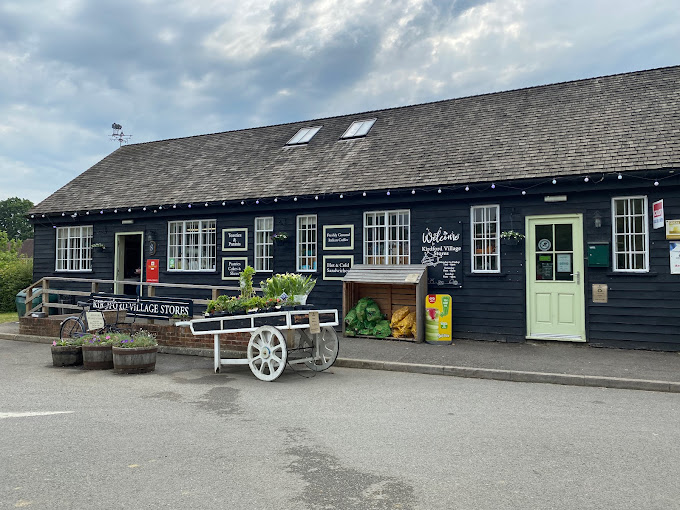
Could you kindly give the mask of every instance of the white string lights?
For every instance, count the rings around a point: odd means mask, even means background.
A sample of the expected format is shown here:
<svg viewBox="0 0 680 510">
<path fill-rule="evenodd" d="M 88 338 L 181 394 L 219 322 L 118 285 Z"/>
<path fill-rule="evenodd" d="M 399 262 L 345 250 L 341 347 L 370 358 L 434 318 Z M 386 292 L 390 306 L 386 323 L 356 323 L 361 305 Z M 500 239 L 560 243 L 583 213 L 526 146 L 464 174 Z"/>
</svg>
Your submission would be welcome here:
<svg viewBox="0 0 680 510">
<path fill-rule="evenodd" d="M 506 184 L 488 183 L 442 186 L 393 190 L 389 189 L 385 191 L 385 196 L 404 199 L 405 195 L 414 196 L 420 192 L 441 194 L 445 192 L 453 192 L 460 191 L 481 193 L 485 192 L 500 192 L 514 191 L 524 196 L 528 195 L 532 189 L 544 186 L 547 184 L 558 185 L 558 179 L 553 177 L 543 181 L 536 181 L 530 186 L 515 186 L 510 182 Z M 241 205 L 279 204 L 283 202 L 306 200 L 320 200 L 335 197 L 339 199 L 367 197 L 370 192 L 364 191 L 353 191 L 334 194 L 318 194 L 305 196 L 261 198 L 245 200 L 240 200 Z M 560 177 L 559 180 L 562 185 L 574 184 L 579 181 L 591 185 L 596 185 L 607 179 L 623 180 L 624 176 L 622 172 L 601 173 L 594 177 L 592 175 Z M 680 172 L 669 171 L 667 176 L 647 177 L 628 172 L 625 176 L 627 180 L 636 179 L 647 182 L 655 187 L 660 187 L 665 180 L 680 177 Z M 53 213 L 64 217 L 68 214 L 71 218 L 75 218 L 79 215 L 90 216 L 90 211 L 81 211 Z M 150 206 L 144 206 L 136 209 L 139 212 L 151 212 L 156 213 L 163 210 L 163 204 L 156 207 Z M 164 207 L 175 209 L 192 209 L 193 203 L 175 203 Z M 205 208 L 220 204 L 228 207 L 229 202 L 224 200 L 220 202 L 203 202 Z M 118 214 L 119 208 L 100 209 L 99 214 L 111 213 Z M 136 210 L 132 206 L 121 209 L 131 213 Z M 47 218 L 50 214 L 41 214 L 41 218 Z M 30 219 L 36 219 L 35 213 Z"/>
</svg>

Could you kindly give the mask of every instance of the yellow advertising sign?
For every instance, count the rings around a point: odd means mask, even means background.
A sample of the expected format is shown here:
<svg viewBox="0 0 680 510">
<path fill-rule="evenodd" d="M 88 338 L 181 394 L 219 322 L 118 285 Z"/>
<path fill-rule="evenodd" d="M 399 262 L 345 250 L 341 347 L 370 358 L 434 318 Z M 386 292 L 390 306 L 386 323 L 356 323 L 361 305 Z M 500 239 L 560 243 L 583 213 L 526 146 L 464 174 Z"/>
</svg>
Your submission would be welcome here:
<svg viewBox="0 0 680 510">
<path fill-rule="evenodd" d="M 680 239 L 680 220 L 666 220 L 666 239 L 675 240 Z"/>
<path fill-rule="evenodd" d="M 433 344 L 450 344 L 452 341 L 452 323 L 451 296 L 442 294 L 427 295 L 425 306 L 426 310 L 425 319 L 425 342 Z"/>
</svg>

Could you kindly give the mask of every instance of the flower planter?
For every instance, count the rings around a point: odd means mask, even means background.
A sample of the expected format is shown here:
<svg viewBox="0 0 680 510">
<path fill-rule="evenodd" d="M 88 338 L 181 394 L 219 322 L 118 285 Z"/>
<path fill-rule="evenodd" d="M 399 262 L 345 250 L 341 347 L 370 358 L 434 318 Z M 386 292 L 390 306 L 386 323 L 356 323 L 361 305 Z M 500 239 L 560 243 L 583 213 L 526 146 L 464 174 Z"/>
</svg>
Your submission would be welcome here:
<svg viewBox="0 0 680 510">
<path fill-rule="evenodd" d="M 68 345 L 66 346 L 51 346 L 53 366 L 61 367 L 66 366 L 75 366 L 83 364 L 83 355 L 81 346 Z"/>
<path fill-rule="evenodd" d="M 115 373 L 124 373 L 128 374 L 145 373 L 150 372 L 155 370 L 156 359 L 158 348 L 157 346 L 152 346 L 148 347 L 137 347 L 129 348 L 113 347 L 112 351 L 113 357 L 113 367 Z"/>
<path fill-rule="evenodd" d="M 85 344 L 82 346 L 83 362 L 83 368 L 90 370 L 99 370 L 112 369 L 113 367 L 112 345 L 103 345 Z"/>
</svg>

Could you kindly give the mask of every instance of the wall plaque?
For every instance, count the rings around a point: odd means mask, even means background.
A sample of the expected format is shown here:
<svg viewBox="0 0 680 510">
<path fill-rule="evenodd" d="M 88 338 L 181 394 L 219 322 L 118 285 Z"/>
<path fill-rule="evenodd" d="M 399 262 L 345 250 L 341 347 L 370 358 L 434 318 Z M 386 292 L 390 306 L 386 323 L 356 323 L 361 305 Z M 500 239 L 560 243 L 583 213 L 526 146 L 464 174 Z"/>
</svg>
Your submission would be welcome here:
<svg viewBox="0 0 680 510">
<path fill-rule="evenodd" d="M 248 229 L 246 228 L 231 228 L 231 229 L 222 229 L 222 251 L 247 251 Z"/>
<path fill-rule="evenodd" d="M 426 227 L 421 236 L 422 240 L 421 251 L 422 255 L 421 264 L 428 265 L 428 285 L 462 288 L 462 224 L 458 222 L 446 227 L 442 226 Z"/>
<path fill-rule="evenodd" d="M 347 225 L 325 225 L 323 228 L 323 250 L 352 250 L 354 247 L 354 225 L 351 224 Z"/>
<path fill-rule="evenodd" d="M 323 258 L 323 280 L 342 280 L 352 266 L 354 258 L 353 255 L 325 255 Z"/>
<path fill-rule="evenodd" d="M 592 284 L 592 299 L 593 303 L 608 303 L 608 288 L 607 284 Z"/>
<path fill-rule="evenodd" d="M 222 280 L 238 280 L 239 276 L 239 273 L 243 271 L 248 264 L 248 257 L 223 257 L 222 260 Z"/>
</svg>

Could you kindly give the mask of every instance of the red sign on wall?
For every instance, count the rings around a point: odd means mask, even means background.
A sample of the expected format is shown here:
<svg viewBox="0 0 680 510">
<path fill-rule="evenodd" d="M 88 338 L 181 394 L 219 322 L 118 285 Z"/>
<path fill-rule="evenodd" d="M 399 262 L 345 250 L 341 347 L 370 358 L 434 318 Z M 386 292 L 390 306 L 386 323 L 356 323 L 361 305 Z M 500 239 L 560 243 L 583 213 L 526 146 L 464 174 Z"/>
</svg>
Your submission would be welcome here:
<svg viewBox="0 0 680 510">
<path fill-rule="evenodd" d="M 146 264 L 146 282 L 153 283 L 159 283 L 159 259 L 147 259 Z"/>
</svg>

